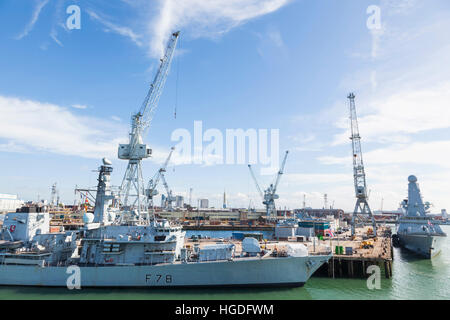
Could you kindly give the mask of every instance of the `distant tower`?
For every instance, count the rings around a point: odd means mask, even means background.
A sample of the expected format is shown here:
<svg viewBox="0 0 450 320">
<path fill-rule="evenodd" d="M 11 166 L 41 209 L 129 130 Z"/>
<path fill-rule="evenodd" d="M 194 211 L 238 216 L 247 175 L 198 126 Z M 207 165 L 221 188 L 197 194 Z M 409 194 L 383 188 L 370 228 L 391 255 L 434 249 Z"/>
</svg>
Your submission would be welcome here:
<svg viewBox="0 0 450 320">
<path fill-rule="evenodd" d="M 58 199 L 57 184 L 56 182 L 52 185 L 51 194 L 51 206 L 55 206 L 58 205 Z"/>
<path fill-rule="evenodd" d="M 224 189 L 223 200 L 223 209 L 226 209 L 227 205 L 226 207 L 226 193 Z"/>
<path fill-rule="evenodd" d="M 366 180 L 361 147 L 361 138 L 359 132 L 358 122 L 356 113 L 355 98 L 355 94 L 351 93 L 348 96 L 349 102 L 351 126 L 351 136 L 353 156 L 353 166 L 354 180 L 355 194 L 357 199 L 352 218 L 351 227 L 353 236 L 355 233 L 355 219 L 358 214 L 364 215 L 368 215 L 372 222 L 374 235 L 376 236 L 376 223 L 375 221 L 368 203 Z"/>
<path fill-rule="evenodd" d="M 303 209 L 307 208 L 306 207 L 306 194 L 304 194 L 303 197 Z"/>
<path fill-rule="evenodd" d="M 327 194 L 324 194 L 324 209 L 328 209 L 328 198 Z"/>
<path fill-rule="evenodd" d="M 209 208 L 209 200 L 207 199 L 201 199 L 199 200 L 200 204 L 200 208 L 205 208 L 205 209 Z"/>
<path fill-rule="evenodd" d="M 191 186 L 189 194 L 189 206 L 192 207 L 192 202 L 191 204 L 192 200 L 192 193 L 193 189 Z"/>
</svg>

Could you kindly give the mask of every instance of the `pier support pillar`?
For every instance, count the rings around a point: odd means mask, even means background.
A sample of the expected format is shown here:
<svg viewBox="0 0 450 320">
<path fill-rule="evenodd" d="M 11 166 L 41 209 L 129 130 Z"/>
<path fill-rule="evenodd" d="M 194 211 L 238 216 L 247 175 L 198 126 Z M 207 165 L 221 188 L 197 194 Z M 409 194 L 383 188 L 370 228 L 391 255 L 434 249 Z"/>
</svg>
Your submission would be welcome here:
<svg viewBox="0 0 450 320">
<path fill-rule="evenodd" d="M 385 261 L 384 264 L 385 272 L 385 276 L 388 280 L 389 279 L 390 273 L 389 269 L 389 265 L 388 261 Z"/>
<path fill-rule="evenodd" d="M 351 261 L 348 261 L 348 273 L 350 278 L 353 278 L 354 277 L 353 264 L 353 260 L 349 260 Z"/>
</svg>

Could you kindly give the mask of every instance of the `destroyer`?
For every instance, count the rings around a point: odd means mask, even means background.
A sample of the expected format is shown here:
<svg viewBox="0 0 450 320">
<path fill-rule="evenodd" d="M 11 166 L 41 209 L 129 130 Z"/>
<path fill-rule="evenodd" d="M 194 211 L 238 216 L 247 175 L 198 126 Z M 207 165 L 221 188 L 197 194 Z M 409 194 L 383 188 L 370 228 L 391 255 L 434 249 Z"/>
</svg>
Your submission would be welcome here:
<svg viewBox="0 0 450 320">
<path fill-rule="evenodd" d="M 411 175 L 408 179 L 409 183 L 408 188 L 408 199 L 403 201 L 402 205 L 406 212 L 405 216 L 401 217 L 399 220 L 399 225 L 397 231 L 397 236 L 399 244 L 407 249 L 427 258 L 432 258 L 441 252 L 441 244 L 447 235 L 442 230 L 439 225 L 433 223 L 431 218 L 425 214 L 429 208 L 429 203 L 423 203 L 416 176 Z"/>
<path fill-rule="evenodd" d="M 153 217 L 146 221 L 139 220 L 123 222 L 123 219 L 115 219 L 108 205 L 113 198 L 110 187 L 110 176 L 112 169 L 109 162 L 105 160 L 99 170 L 96 203 L 93 219 L 88 219 L 82 230 L 57 233 L 49 233 L 49 215 L 45 208 L 32 209 L 28 208 L 6 215 L 0 236 L 0 285 L 48 286 L 66 286 L 71 275 L 67 273 L 69 265 L 78 267 L 81 287 L 169 287 L 192 286 L 302 286 L 318 268 L 330 258 L 332 254 L 310 255 L 304 245 L 298 244 L 283 253 L 268 250 L 264 252 L 256 239 L 250 238 L 243 239 L 241 251 L 238 255 L 235 243 L 226 243 L 207 245 L 202 247 L 185 245 L 185 235 L 180 226 L 173 225 L 166 220 L 158 221 Z"/>
</svg>

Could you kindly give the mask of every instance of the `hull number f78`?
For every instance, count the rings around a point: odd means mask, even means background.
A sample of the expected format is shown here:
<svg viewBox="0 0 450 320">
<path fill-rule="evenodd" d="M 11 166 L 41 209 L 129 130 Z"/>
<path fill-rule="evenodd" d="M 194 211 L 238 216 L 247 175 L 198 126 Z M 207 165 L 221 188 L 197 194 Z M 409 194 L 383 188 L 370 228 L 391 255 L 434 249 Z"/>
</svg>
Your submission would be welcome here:
<svg viewBox="0 0 450 320">
<path fill-rule="evenodd" d="M 168 275 L 155 274 L 157 275 L 147 274 L 145 279 L 146 283 L 151 284 L 161 283 L 165 283 L 169 284 L 172 283 L 172 275 L 166 274 Z"/>
</svg>

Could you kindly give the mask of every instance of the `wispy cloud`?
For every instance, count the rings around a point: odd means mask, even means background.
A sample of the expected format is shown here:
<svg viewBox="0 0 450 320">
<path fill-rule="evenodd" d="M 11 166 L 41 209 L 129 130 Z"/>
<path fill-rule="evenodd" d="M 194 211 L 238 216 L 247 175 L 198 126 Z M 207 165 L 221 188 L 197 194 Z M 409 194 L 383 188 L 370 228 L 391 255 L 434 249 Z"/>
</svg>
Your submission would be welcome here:
<svg viewBox="0 0 450 320">
<path fill-rule="evenodd" d="M 52 29 L 51 33 L 50 31 L 50 36 L 59 46 L 63 47 L 63 45 L 59 39 L 57 37 L 57 33 L 55 29 Z"/>
<path fill-rule="evenodd" d="M 15 38 L 19 40 L 23 38 L 29 34 L 29 33 L 33 28 L 36 22 L 37 22 L 42 9 L 46 6 L 49 1 L 50 0 L 40 0 L 42 1 L 38 1 L 36 6 L 33 11 L 31 20 L 29 22 L 22 33 Z"/>
<path fill-rule="evenodd" d="M 71 106 L 72 108 L 79 109 L 85 109 L 89 108 L 85 105 L 75 104 Z"/>
<path fill-rule="evenodd" d="M 91 18 L 99 22 L 106 27 L 105 31 L 108 32 L 113 32 L 126 37 L 133 41 L 136 45 L 141 46 L 142 46 L 142 42 L 140 40 L 141 36 L 137 34 L 131 29 L 128 27 L 120 26 L 109 21 L 103 17 L 99 16 L 98 14 L 91 10 L 87 9 L 86 11 Z"/>
<path fill-rule="evenodd" d="M 291 0 L 196 0 L 189 1 L 176 0 L 159 0 L 159 5 L 158 16 L 151 22 L 149 27 L 150 33 L 150 54 L 157 57 L 161 56 L 167 39 L 171 32 L 179 29 L 193 37 L 215 37 L 224 33 L 237 26 L 250 20 L 276 11 L 290 2 Z"/>
<path fill-rule="evenodd" d="M 358 119 L 365 141 L 372 141 L 388 143 L 393 142 L 409 142 L 408 135 L 415 134 L 431 130 L 450 128 L 450 110 L 449 106 L 450 96 L 450 82 L 437 84 L 433 87 L 400 91 L 390 96 L 382 96 L 367 102 L 366 110 L 371 110 L 366 114 L 360 115 Z M 344 144 L 348 143 L 349 132 L 347 119 L 341 121 L 335 124 L 345 130 L 341 133 L 335 135 L 333 145 Z"/>
<path fill-rule="evenodd" d="M 30 152 L 41 151 L 88 158 L 115 157 L 118 141 L 126 141 L 126 128 L 117 124 L 93 117 L 80 116 L 76 115 L 66 108 L 53 104 L 10 97 L 0 96 L 0 112 L 2 116 L 0 130 L 1 148 L 5 151 L 20 152 L 25 151 Z M 13 147 L 7 150 L 7 146 Z"/>
<path fill-rule="evenodd" d="M 256 34 L 260 41 L 257 51 L 262 58 L 266 58 L 267 62 L 273 64 L 274 56 L 278 60 L 282 58 L 286 58 L 288 51 L 282 36 L 281 32 L 275 26 L 270 25 L 265 32 Z"/>
</svg>

